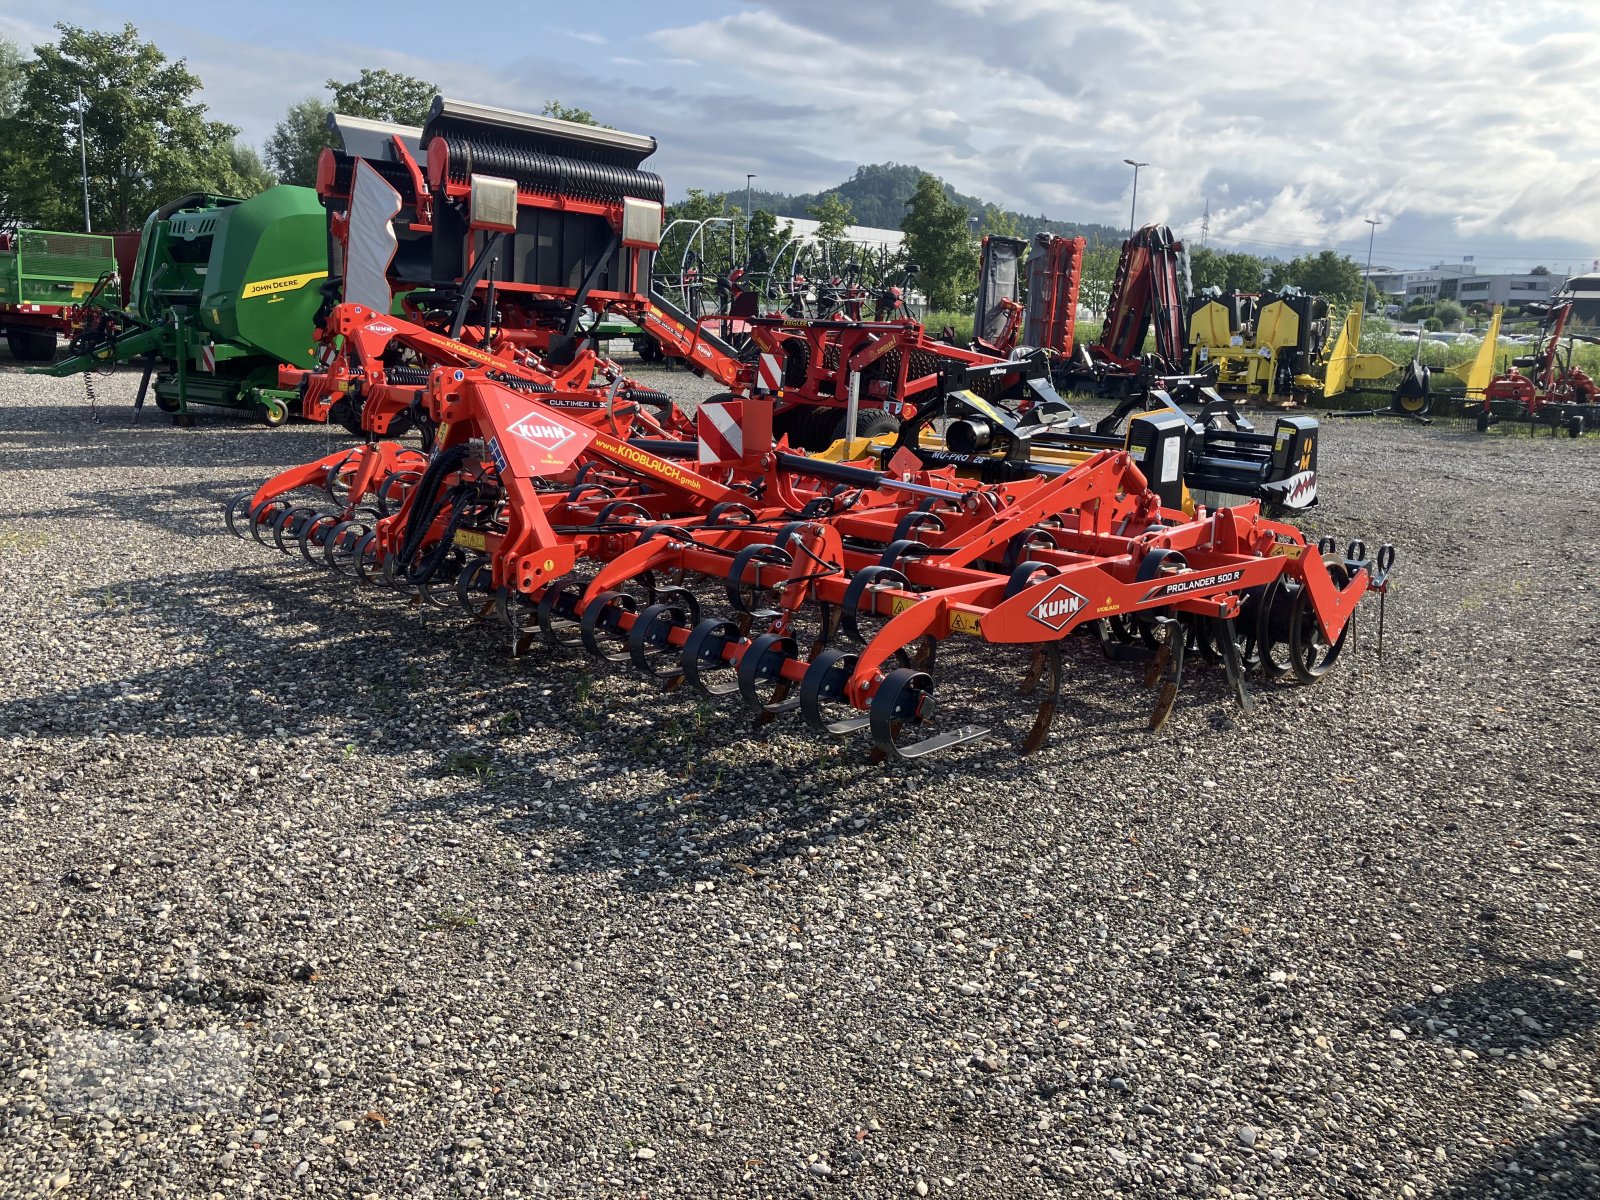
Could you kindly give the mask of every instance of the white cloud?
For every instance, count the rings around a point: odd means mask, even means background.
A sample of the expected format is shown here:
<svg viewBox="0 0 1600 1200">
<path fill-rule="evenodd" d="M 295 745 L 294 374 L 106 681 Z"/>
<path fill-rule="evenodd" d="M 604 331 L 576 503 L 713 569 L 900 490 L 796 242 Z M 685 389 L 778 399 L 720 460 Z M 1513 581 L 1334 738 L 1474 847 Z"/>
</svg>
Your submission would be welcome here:
<svg viewBox="0 0 1600 1200">
<path fill-rule="evenodd" d="M 824 99 L 840 113 L 837 126 L 802 131 L 803 143 L 862 160 L 884 157 L 919 163 L 968 191 L 1078 219 L 1124 222 L 1131 173 L 1120 161 L 1130 155 L 1155 164 L 1140 176 L 1140 214 L 1193 226 L 1211 196 L 1213 233 L 1310 244 L 1364 237 L 1370 212 L 1423 216 L 1462 237 L 1485 232 L 1594 241 L 1600 226 L 1600 190 L 1591 185 L 1599 133 L 1577 119 L 1600 68 L 1600 5 L 1572 0 L 1486 0 L 1468 7 L 1453 0 L 1347 0 L 1337 7 L 1301 0 L 1262 5 L 1135 0 L 1119 4 L 1095 0 L 878 0 L 810 0 L 767 5 L 654 35 L 666 50 L 694 47 L 703 59 L 731 65 L 771 99 Z"/>
<path fill-rule="evenodd" d="M 260 143 L 288 104 L 363 66 L 384 66 L 435 80 L 447 93 L 535 110 L 551 95 L 592 110 L 602 121 L 656 135 L 661 145 L 655 164 L 671 189 L 736 187 L 751 170 L 769 187 L 809 191 L 832 184 L 859 162 L 911 162 L 942 175 L 962 190 L 1028 211 L 1119 226 L 1127 220 L 1131 156 L 1153 164 L 1140 175 L 1139 214 L 1193 231 L 1209 198 L 1212 236 L 1288 247 L 1365 239 L 1367 215 L 1423 231 L 1430 245 L 1469 240 L 1558 238 L 1592 247 L 1600 230 L 1600 129 L 1583 120 L 1586 97 L 1600 71 L 1600 5 L 1591 0 L 1341 0 L 1282 0 L 1259 6 L 1200 0 L 751 0 L 718 17 L 673 26 L 550 30 L 618 53 L 582 64 L 543 43 L 455 41 L 419 54 L 403 23 L 369 26 L 367 46 L 312 31 L 292 48 L 260 46 L 199 28 L 169 10 L 139 21 L 141 32 L 200 73 L 211 110 Z M 35 10 L 0 0 L 0 32 L 26 45 L 53 36 Z M 125 19 L 84 0 L 59 0 L 50 17 L 110 29 Z M 672 7 L 648 10 L 670 23 Z"/>
</svg>

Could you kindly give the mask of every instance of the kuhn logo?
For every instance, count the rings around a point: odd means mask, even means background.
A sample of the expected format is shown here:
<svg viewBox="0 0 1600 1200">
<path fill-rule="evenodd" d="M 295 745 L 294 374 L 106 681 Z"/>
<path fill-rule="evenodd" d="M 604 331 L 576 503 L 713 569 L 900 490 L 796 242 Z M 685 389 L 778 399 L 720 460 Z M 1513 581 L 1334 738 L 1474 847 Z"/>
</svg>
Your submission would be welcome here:
<svg viewBox="0 0 1600 1200">
<path fill-rule="evenodd" d="M 397 332 L 396 328 L 389 324 L 381 322 L 374 322 L 366 325 L 365 330 L 370 333 L 379 334 L 393 334 Z"/>
<path fill-rule="evenodd" d="M 1057 585 L 1036 605 L 1029 612 L 1030 617 L 1056 631 L 1061 631 L 1086 604 L 1085 598 L 1063 585 Z"/>
<path fill-rule="evenodd" d="M 528 441 L 550 453 L 554 453 L 559 447 L 576 435 L 570 428 L 540 416 L 531 414 L 514 423 L 510 428 L 510 432 Z"/>
</svg>

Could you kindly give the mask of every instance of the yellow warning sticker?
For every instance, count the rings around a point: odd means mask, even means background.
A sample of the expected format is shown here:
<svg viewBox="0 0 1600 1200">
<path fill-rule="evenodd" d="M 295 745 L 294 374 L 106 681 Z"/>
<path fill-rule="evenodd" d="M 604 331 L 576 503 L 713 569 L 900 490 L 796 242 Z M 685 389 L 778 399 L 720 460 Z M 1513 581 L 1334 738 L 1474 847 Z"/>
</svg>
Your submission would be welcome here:
<svg viewBox="0 0 1600 1200">
<path fill-rule="evenodd" d="M 241 299 L 249 299 L 267 295 L 275 295 L 300 289 L 313 282 L 327 277 L 327 271 L 322 271 L 275 278 L 246 283 L 241 294 Z"/>
<path fill-rule="evenodd" d="M 455 534 L 453 539 L 454 545 L 481 552 L 486 552 L 486 539 L 484 533 L 467 530 L 458 530 Z"/>
<path fill-rule="evenodd" d="M 979 622 L 981 617 L 977 614 L 958 610 L 949 610 L 948 615 L 949 632 L 980 636 Z M 897 616 L 921 602 L 917 597 L 898 596 L 891 599 L 891 613 Z"/>
<path fill-rule="evenodd" d="M 956 610 L 952 610 L 949 615 L 950 631 L 976 636 L 980 634 L 979 623 L 980 619 L 977 614 Z"/>
</svg>

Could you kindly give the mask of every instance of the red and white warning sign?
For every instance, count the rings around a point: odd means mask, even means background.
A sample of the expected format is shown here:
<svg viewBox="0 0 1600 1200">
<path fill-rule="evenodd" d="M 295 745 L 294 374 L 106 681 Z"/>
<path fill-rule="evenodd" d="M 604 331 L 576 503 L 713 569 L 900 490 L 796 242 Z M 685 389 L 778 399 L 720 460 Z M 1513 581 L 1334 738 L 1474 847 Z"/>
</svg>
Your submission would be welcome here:
<svg viewBox="0 0 1600 1200">
<path fill-rule="evenodd" d="M 763 353 L 758 358 L 756 388 L 775 393 L 781 389 L 783 380 L 783 371 L 778 355 Z"/>
<path fill-rule="evenodd" d="M 696 414 L 697 435 L 699 443 L 698 462 L 711 463 L 741 460 L 744 456 L 744 434 L 741 424 L 744 406 L 742 401 L 700 404 Z"/>
<path fill-rule="evenodd" d="M 216 368 L 216 362 L 215 347 L 213 343 L 207 343 L 200 348 L 199 355 L 199 366 L 202 371 L 214 373 Z"/>
</svg>

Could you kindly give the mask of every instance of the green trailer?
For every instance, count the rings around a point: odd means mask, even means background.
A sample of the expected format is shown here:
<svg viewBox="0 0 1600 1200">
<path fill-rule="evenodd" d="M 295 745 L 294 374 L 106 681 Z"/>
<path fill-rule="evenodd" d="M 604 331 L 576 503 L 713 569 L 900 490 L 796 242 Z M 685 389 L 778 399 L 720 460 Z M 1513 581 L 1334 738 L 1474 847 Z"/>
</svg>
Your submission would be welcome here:
<svg viewBox="0 0 1600 1200">
<path fill-rule="evenodd" d="M 30 229 L 0 235 L 0 328 L 14 358 L 23 361 L 48 361 L 55 357 L 58 335 L 71 335 L 71 312 L 92 293 L 102 277 L 115 277 L 114 240 L 108 236 Z"/>
<path fill-rule="evenodd" d="M 246 200 L 200 193 L 183 196 L 154 211 L 144 224 L 125 308 L 112 314 L 116 335 L 78 356 L 39 371 L 59 377 L 123 362 L 143 361 L 145 368 L 137 405 L 152 388 L 157 406 L 183 425 L 190 422 L 189 406 L 204 405 L 250 411 L 271 426 L 286 421 L 297 393 L 279 386 L 278 365 L 308 368 L 314 363 L 314 317 L 324 301 L 323 287 L 328 275 L 326 216 L 314 189 L 279 185 Z"/>
</svg>

